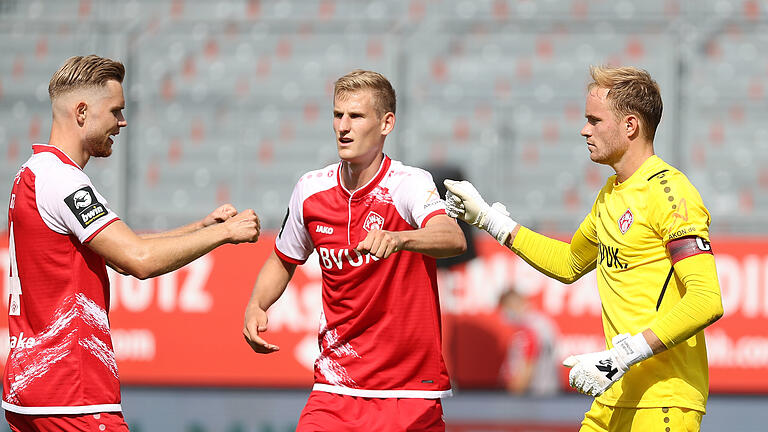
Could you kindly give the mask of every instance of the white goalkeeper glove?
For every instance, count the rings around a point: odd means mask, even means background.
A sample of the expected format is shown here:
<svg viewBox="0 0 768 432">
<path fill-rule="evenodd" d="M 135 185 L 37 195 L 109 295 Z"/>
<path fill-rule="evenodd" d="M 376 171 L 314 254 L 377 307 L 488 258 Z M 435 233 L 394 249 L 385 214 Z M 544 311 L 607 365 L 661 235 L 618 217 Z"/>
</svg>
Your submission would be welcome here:
<svg viewBox="0 0 768 432">
<path fill-rule="evenodd" d="M 605 351 L 570 356 L 563 361 L 564 366 L 572 368 L 569 374 L 569 382 L 571 386 L 582 393 L 596 397 L 605 392 L 610 386 L 621 378 L 629 369 L 633 365 L 652 356 L 652 350 L 641 333 L 633 336 L 628 333 L 616 335 L 612 340 L 613 348 Z"/>
<path fill-rule="evenodd" d="M 450 217 L 457 218 L 486 231 L 492 235 L 501 245 L 505 245 L 508 237 L 518 224 L 510 218 L 506 209 L 502 204 L 497 202 L 490 206 L 485 202 L 480 194 L 470 182 L 445 179 L 444 184 L 448 190 L 446 194 L 446 212 Z"/>
</svg>

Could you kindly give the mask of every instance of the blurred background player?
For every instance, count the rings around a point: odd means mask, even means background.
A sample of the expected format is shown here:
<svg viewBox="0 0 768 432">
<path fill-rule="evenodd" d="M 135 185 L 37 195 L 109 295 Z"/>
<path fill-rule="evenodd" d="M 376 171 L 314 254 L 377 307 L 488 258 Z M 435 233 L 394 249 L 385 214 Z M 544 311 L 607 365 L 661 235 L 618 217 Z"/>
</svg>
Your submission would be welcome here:
<svg viewBox="0 0 768 432">
<path fill-rule="evenodd" d="M 252 209 L 238 214 L 230 204 L 219 207 L 201 221 L 168 232 L 140 237 L 118 218 L 82 170 L 91 157 L 108 157 L 112 152 L 113 139 L 127 123 L 122 113 L 125 104 L 122 86 L 125 70 L 121 63 L 93 55 L 69 58 L 51 78 L 49 86 L 53 120 L 49 143 L 33 145 L 33 156 L 22 166 L 13 183 L 9 208 L 9 252 L 11 263 L 9 321 L 11 344 L 4 375 L 2 404 L 11 429 L 15 431 L 86 430 L 128 430 L 122 416 L 118 373 L 109 328 L 109 283 L 104 260 L 121 271 L 141 279 L 157 276 L 179 268 L 224 243 L 256 242 L 259 235 L 259 221 Z"/>
<path fill-rule="evenodd" d="M 266 310 L 282 295 L 298 264 L 303 264 L 314 249 L 318 252 L 322 276 L 323 310 L 318 338 L 321 352 L 315 363 L 315 385 L 299 420 L 298 431 L 405 430 L 440 431 L 445 429 L 440 398 L 452 395 L 449 379 L 441 351 L 441 324 L 434 258 L 458 255 L 466 249 L 464 236 L 455 221 L 448 217 L 429 172 L 394 161 L 382 153 L 385 140 L 395 126 L 396 95 L 389 81 L 377 72 L 356 70 L 336 80 L 334 90 L 333 126 L 340 162 L 302 176 L 293 191 L 285 221 L 276 241 L 274 252 L 263 265 L 245 312 L 244 336 L 256 353 L 270 353 L 280 349 L 261 338 L 267 327 Z"/>
<path fill-rule="evenodd" d="M 707 357 L 703 329 L 721 317 L 723 311 L 714 258 L 709 241 L 710 216 L 697 191 L 683 174 L 654 154 L 653 139 L 662 114 L 662 103 L 659 87 L 646 71 L 630 67 L 592 67 L 585 108 L 586 123 L 582 130 L 592 161 L 611 166 L 616 174 L 608 178 L 589 213 L 569 243 L 554 240 L 520 226 L 510 218 L 502 205 L 488 206 L 471 183 L 447 180 L 449 213 L 487 231 L 538 270 L 565 283 L 571 283 L 596 267 L 607 350 L 568 357 L 563 364 L 572 368 L 569 375 L 571 387 L 597 397 L 582 423 L 582 431 L 635 430 L 688 430 L 699 429 L 708 394 Z"/>
<path fill-rule="evenodd" d="M 528 394 L 540 396 L 556 394 L 559 389 L 558 374 L 555 356 L 555 344 L 557 332 L 553 323 L 549 318 L 530 307 L 526 298 L 513 286 L 508 286 L 499 297 L 497 314 L 505 343 L 505 357 L 501 367 L 499 377 L 505 389 L 512 394 Z"/>
</svg>

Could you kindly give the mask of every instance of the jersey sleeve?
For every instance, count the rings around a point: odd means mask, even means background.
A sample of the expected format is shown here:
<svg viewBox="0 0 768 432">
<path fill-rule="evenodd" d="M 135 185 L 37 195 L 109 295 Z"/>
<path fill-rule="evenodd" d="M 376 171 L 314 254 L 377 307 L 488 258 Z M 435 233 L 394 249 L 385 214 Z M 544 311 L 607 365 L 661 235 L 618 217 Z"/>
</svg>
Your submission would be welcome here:
<svg viewBox="0 0 768 432">
<path fill-rule="evenodd" d="M 586 238 L 579 229 L 573 235 L 570 243 L 548 237 L 521 226 L 510 248 L 520 257 L 542 273 L 563 283 L 570 284 L 595 268 L 597 253 L 597 245 Z"/>
<path fill-rule="evenodd" d="M 89 178 L 81 171 L 72 170 L 61 175 L 47 176 L 35 185 L 36 202 L 41 217 L 47 226 L 55 232 L 66 235 L 72 234 L 76 236 L 81 243 L 86 243 L 105 227 L 120 218 L 109 208 L 107 201 L 95 188 L 91 183 Z"/>
<path fill-rule="evenodd" d="M 650 328 L 668 348 L 688 339 L 721 317 L 723 313 L 722 297 L 716 270 L 714 255 L 710 254 L 698 254 L 682 260 L 675 264 L 674 269 L 675 274 L 682 282 L 686 289 L 686 293 L 678 303 L 667 313 L 656 321 Z"/>
<path fill-rule="evenodd" d="M 398 205 L 398 210 L 408 223 L 415 228 L 423 228 L 430 219 L 436 215 L 445 214 L 445 202 L 441 198 L 430 173 L 424 170 L 419 169 L 415 169 L 407 179 L 402 183 L 398 189 L 398 195 L 401 195 L 402 199 L 395 200 Z"/>
<path fill-rule="evenodd" d="M 275 251 L 280 258 L 294 264 L 303 264 L 311 254 L 314 248 L 314 245 L 303 219 L 303 203 L 304 199 L 302 192 L 301 181 L 294 188 L 282 226 L 275 241 Z"/>
<path fill-rule="evenodd" d="M 660 236 L 665 246 L 669 241 L 684 237 L 697 236 L 709 242 L 709 234 L 710 214 L 704 205 L 698 192 L 683 174 L 674 174 L 667 176 L 660 176 L 652 180 L 650 199 L 655 213 L 654 228 Z"/>
<path fill-rule="evenodd" d="M 599 243 L 598 242 L 596 227 L 597 211 L 597 205 L 604 195 L 605 187 L 600 191 L 591 209 L 580 225 L 579 230 L 586 239 L 595 244 Z M 607 182 L 612 182 L 613 176 Z"/>
</svg>

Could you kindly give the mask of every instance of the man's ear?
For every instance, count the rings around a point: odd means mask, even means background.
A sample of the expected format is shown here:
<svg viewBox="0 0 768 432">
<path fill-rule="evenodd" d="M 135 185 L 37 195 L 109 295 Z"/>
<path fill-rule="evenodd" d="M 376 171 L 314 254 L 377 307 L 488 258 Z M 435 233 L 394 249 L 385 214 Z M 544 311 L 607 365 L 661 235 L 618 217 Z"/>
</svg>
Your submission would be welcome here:
<svg viewBox="0 0 768 432">
<path fill-rule="evenodd" d="M 634 115 L 629 115 L 624 118 L 623 127 L 625 128 L 625 132 L 627 137 L 632 138 L 639 134 L 639 128 L 640 123 L 638 117 Z"/>
<path fill-rule="evenodd" d="M 395 123 L 395 114 L 391 112 L 387 112 L 381 119 L 381 127 L 382 135 L 387 135 L 393 131 Z"/>
<path fill-rule="evenodd" d="M 77 105 L 75 109 L 76 121 L 79 126 L 83 126 L 85 122 L 88 107 L 86 102 L 82 101 L 77 104 Z"/>
</svg>

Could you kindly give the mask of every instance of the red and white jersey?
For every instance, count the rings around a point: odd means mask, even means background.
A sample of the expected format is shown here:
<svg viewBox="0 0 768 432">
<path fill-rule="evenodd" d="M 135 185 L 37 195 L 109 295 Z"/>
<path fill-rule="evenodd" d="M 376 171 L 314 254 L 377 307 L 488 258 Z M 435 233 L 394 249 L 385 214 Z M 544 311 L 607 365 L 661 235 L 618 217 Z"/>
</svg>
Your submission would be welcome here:
<svg viewBox="0 0 768 432">
<path fill-rule="evenodd" d="M 55 146 L 36 144 L 31 157 L 21 168 L 14 180 L 9 207 L 9 253 L 11 261 L 9 319 L 10 349 L 4 373 L 2 406 L 5 410 L 28 415 L 81 414 L 121 410 L 118 373 L 113 351 L 108 321 L 109 285 L 104 259 L 84 245 L 106 226 L 119 219 L 108 207 L 105 199 L 96 191 L 86 174 L 65 154 Z"/>
<path fill-rule="evenodd" d="M 439 196 L 431 175 L 426 171 L 408 166 L 384 156 L 378 172 L 368 184 L 353 192 L 348 191 L 340 181 L 340 164 L 307 173 L 301 177 L 294 189 L 285 222 L 276 240 L 275 251 L 280 258 L 294 264 L 304 264 L 313 250 L 317 251 L 322 272 L 323 311 L 319 335 L 320 354 L 315 363 L 315 390 L 365 397 L 388 398 L 439 398 L 451 395 L 450 382 L 441 351 L 441 324 L 435 259 L 419 253 L 402 251 L 380 260 L 368 254 L 363 255 L 353 249 L 371 230 L 404 231 L 422 228 L 432 216 L 445 214 L 445 203 Z"/>
</svg>

